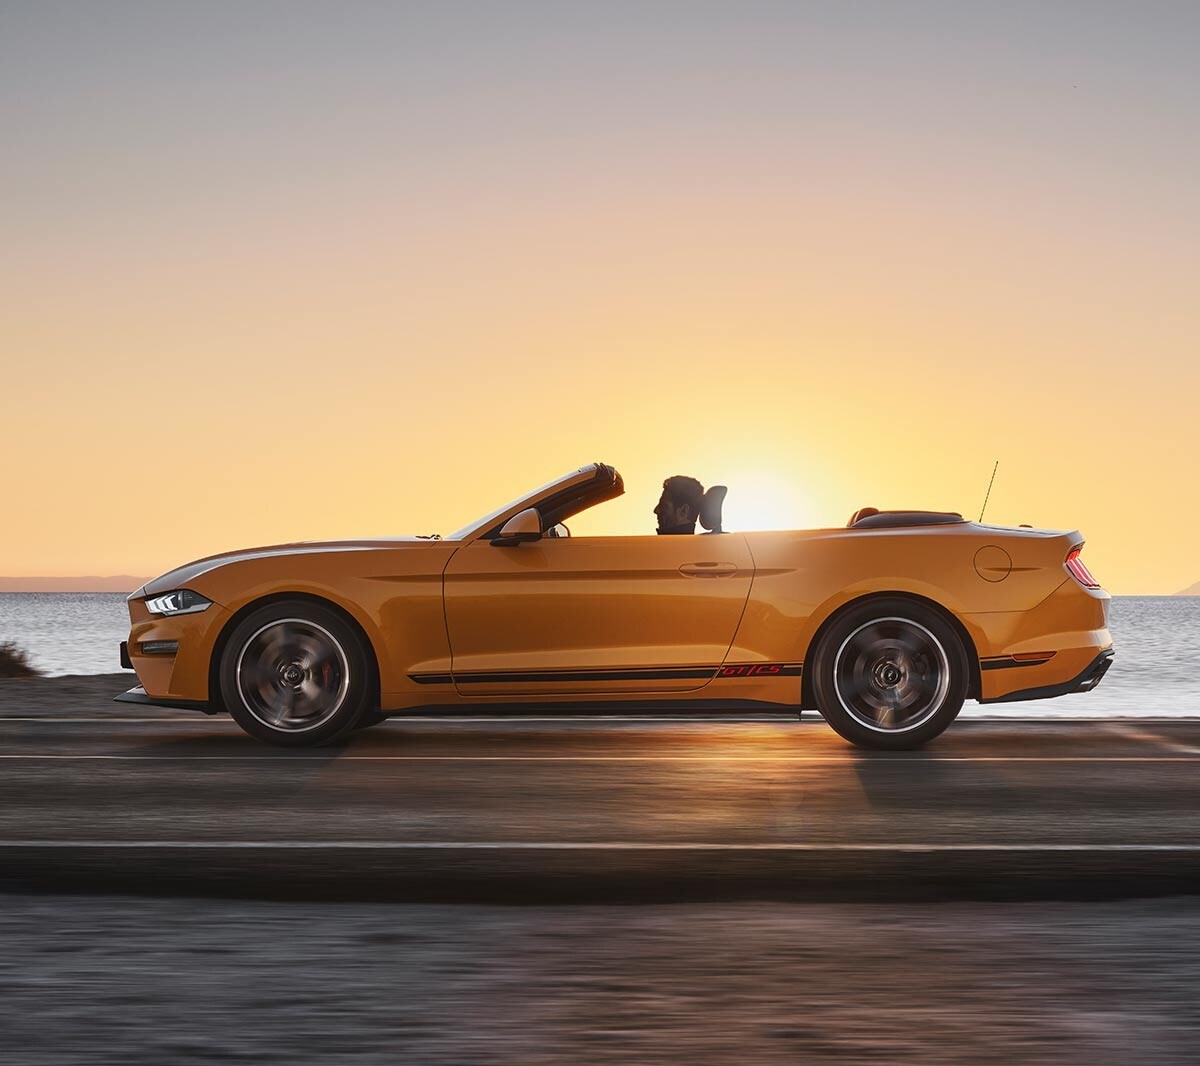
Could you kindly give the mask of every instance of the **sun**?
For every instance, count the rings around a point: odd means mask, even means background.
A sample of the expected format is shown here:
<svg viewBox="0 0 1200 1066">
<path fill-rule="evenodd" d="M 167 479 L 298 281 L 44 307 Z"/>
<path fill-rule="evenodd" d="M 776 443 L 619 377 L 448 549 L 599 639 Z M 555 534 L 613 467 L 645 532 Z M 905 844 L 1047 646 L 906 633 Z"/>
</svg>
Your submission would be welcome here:
<svg viewBox="0 0 1200 1066">
<path fill-rule="evenodd" d="M 792 480 L 772 471 L 757 468 L 732 472 L 725 483 L 729 490 L 723 509 L 723 525 L 731 531 L 780 530 L 812 528 L 812 506 L 804 491 Z"/>
</svg>

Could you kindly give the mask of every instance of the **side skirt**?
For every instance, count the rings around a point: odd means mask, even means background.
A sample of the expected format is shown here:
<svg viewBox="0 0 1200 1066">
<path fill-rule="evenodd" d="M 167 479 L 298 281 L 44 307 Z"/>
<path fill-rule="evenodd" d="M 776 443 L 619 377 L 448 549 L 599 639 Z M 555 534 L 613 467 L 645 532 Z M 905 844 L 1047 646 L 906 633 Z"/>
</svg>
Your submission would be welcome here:
<svg viewBox="0 0 1200 1066">
<path fill-rule="evenodd" d="M 643 716 L 647 717 L 677 715 L 683 716 L 745 714 L 793 717 L 800 713 L 800 706 L 765 701 L 731 698 L 679 700 L 635 699 L 592 701 L 546 701 L 544 697 L 524 702 L 485 702 L 477 697 L 466 703 L 430 704 L 383 712 L 386 718 L 401 718 L 412 715 L 444 717 L 503 716 L 530 717 L 591 717 L 611 714 Z"/>
<path fill-rule="evenodd" d="M 693 679 L 702 681 L 783 676 L 802 676 L 803 662 L 785 663 L 739 663 L 661 668 L 655 667 L 635 667 L 537 670 L 468 671 L 408 674 L 409 679 L 417 684 L 449 685 L 532 683 L 615 682 Z"/>
</svg>

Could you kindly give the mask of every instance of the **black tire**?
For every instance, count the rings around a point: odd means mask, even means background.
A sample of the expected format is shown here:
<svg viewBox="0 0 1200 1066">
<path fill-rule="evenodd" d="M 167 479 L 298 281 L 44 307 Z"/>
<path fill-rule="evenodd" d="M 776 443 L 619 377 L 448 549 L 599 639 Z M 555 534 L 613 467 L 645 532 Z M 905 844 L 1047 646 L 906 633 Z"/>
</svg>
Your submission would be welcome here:
<svg viewBox="0 0 1200 1066">
<path fill-rule="evenodd" d="M 823 635 L 813 657 L 813 691 L 818 707 L 828 723 L 842 737 L 859 747 L 888 750 L 906 750 L 921 747 L 942 733 L 958 715 L 966 696 L 970 674 L 966 650 L 954 626 L 938 611 L 918 602 L 896 597 L 880 597 L 847 610 Z"/>
<path fill-rule="evenodd" d="M 271 603 L 250 613 L 234 629 L 225 644 L 219 665 L 219 683 L 223 703 L 237 723 L 250 735 L 276 745 L 294 747 L 322 745 L 343 736 L 375 709 L 373 658 L 356 629 L 334 610 L 304 599 Z"/>
<path fill-rule="evenodd" d="M 357 732 L 383 723 L 388 720 L 387 716 L 377 709 L 371 709 L 366 712 L 357 720 L 352 728 Z"/>
</svg>

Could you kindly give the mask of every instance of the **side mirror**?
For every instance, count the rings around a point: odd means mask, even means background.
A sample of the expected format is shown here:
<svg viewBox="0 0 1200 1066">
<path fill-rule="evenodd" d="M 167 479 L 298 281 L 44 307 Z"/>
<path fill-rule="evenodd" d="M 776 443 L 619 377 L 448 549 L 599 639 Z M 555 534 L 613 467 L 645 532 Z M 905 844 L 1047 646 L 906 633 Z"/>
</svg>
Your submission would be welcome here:
<svg viewBox="0 0 1200 1066">
<path fill-rule="evenodd" d="M 531 507 L 520 512 L 508 520 L 502 527 L 498 536 L 491 542 L 493 546 L 515 546 L 522 543 L 536 541 L 542 538 L 542 526 L 541 517 L 537 509 Z"/>
</svg>

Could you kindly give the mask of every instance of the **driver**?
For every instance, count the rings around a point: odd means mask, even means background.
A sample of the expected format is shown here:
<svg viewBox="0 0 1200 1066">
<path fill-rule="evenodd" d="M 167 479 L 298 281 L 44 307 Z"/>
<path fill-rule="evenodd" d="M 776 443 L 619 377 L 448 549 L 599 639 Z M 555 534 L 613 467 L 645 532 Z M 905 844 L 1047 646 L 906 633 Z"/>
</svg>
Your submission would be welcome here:
<svg viewBox="0 0 1200 1066">
<path fill-rule="evenodd" d="M 656 532 L 660 535 L 690 535 L 695 533 L 695 527 L 704 493 L 701 483 L 692 477 L 677 475 L 664 480 L 662 494 L 654 510 L 658 522 Z"/>
</svg>

